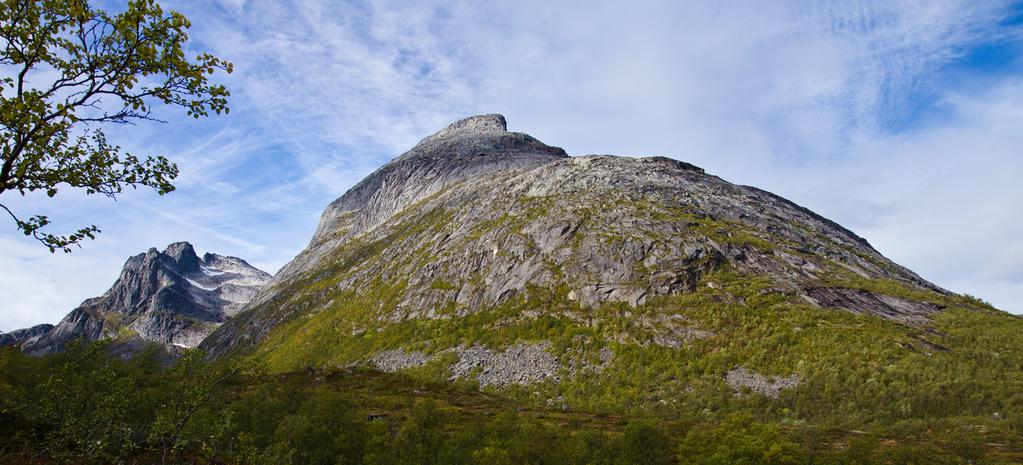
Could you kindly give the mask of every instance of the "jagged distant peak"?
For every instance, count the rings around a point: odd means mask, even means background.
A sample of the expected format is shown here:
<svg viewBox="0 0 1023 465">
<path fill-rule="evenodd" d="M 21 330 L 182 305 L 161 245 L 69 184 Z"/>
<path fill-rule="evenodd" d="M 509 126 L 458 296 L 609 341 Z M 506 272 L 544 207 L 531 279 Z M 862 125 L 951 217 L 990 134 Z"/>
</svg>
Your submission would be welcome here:
<svg viewBox="0 0 1023 465">
<path fill-rule="evenodd" d="M 163 254 L 173 259 L 182 270 L 193 271 L 199 268 L 199 259 L 192 245 L 188 242 L 176 242 L 167 246 Z"/>
<path fill-rule="evenodd" d="M 72 340 L 79 338 L 90 340 L 127 338 L 136 342 L 155 342 L 169 347 L 195 347 L 209 332 L 238 312 L 272 277 L 239 258 L 206 253 L 200 258 L 190 242 L 174 242 L 161 251 L 154 247 L 127 260 L 117 280 L 102 296 L 86 300 L 54 327 L 22 345 L 28 353 L 41 354 L 61 351 Z"/>
<path fill-rule="evenodd" d="M 32 343 L 52 329 L 53 325 L 49 324 L 40 324 L 28 328 L 18 329 L 5 333 L 0 331 L 0 347 L 7 346 L 20 346 L 26 344 Z"/>
</svg>

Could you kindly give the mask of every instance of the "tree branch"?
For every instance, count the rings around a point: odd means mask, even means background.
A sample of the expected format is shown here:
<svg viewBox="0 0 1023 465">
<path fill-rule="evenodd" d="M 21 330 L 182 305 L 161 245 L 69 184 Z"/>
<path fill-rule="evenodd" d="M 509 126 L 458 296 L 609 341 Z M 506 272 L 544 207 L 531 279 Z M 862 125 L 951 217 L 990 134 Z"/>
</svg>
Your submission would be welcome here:
<svg viewBox="0 0 1023 465">
<path fill-rule="evenodd" d="M 43 188 L 52 198 L 61 185 L 114 197 L 125 187 L 143 185 L 155 188 L 160 195 L 174 190 L 171 181 L 178 175 L 177 167 L 162 157 L 137 157 L 121 153 L 119 147 L 107 143 L 100 133 L 88 138 L 91 124 L 133 124 L 138 121 L 159 121 L 150 111 L 155 102 L 183 108 L 190 117 L 207 116 L 210 111 L 226 112 L 229 93 L 223 86 L 209 84 L 206 77 L 218 69 L 230 73 L 233 65 L 209 54 L 200 54 L 193 63 L 187 60 L 183 49 L 190 23 L 177 12 L 165 13 L 155 0 L 128 1 L 127 11 L 114 15 L 90 7 L 87 0 L 44 1 L 40 0 L 10 0 L 0 12 L 0 65 L 12 66 L 0 81 L 0 151 L 4 155 L 0 169 L 0 195 L 12 189 L 24 194 Z M 99 230 L 93 225 L 68 236 L 55 236 L 38 231 L 49 223 L 44 215 L 22 220 L 4 207 L 21 230 L 51 248 L 65 249 Z M 38 68 L 57 75 L 46 87 L 34 84 Z M 143 84 L 151 79 L 156 82 L 151 88 Z"/>
</svg>

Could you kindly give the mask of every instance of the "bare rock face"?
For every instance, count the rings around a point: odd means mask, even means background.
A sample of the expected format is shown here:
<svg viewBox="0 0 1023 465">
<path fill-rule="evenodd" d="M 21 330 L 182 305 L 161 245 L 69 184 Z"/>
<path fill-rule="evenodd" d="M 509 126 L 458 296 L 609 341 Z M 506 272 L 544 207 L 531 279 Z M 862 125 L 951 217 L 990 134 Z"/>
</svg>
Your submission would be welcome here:
<svg viewBox="0 0 1023 465">
<path fill-rule="evenodd" d="M 932 303 L 915 301 L 903 298 L 874 293 L 858 289 L 836 288 L 813 288 L 806 291 L 805 299 L 820 306 L 842 308 L 853 312 L 875 314 L 893 320 L 911 324 L 922 324 L 928 321 L 929 316 L 942 309 Z"/>
<path fill-rule="evenodd" d="M 410 150 L 377 170 L 329 205 L 324 212 L 308 248 L 279 272 L 277 282 L 287 280 L 305 271 L 333 249 L 377 226 L 408 206 L 462 181 L 484 177 L 490 173 L 534 168 L 549 162 L 568 157 L 563 149 L 548 146 L 526 134 L 507 132 L 505 118 L 500 115 L 480 115 L 460 120 L 420 142 Z"/>
<path fill-rule="evenodd" d="M 637 307 L 657 298 L 682 295 L 717 285 L 705 277 L 721 269 L 771 283 L 769 292 L 794 302 L 870 314 L 912 325 L 919 324 L 943 309 L 934 304 L 863 289 L 857 282 L 884 282 L 929 295 L 949 294 L 881 255 L 862 238 L 835 223 L 774 194 L 722 180 L 693 165 L 663 157 L 633 158 L 599 155 L 572 157 L 525 134 L 508 132 L 503 116 L 486 115 L 459 120 L 380 168 L 327 207 L 309 246 L 281 271 L 239 315 L 215 331 L 201 346 L 216 356 L 259 343 L 281 323 L 335 308 L 340 302 L 373 292 L 386 292 L 379 300 L 366 303 L 362 324 L 384 325 L 404 321 L 461 318 L 491 309 L 540 289 L 556 293 L 586 310 L 617 303 Z M 676 348 L 710 334 L 675 320 L 649 321 L 655 345 Z M 585 310 L 563 315 L 582 324 L 595 325 Z M 717 297 L 725 301 L 736 298 L 723 292 Z"/>
<path fill-rule="evenodd" d="M 54 326 L 50 324 L 41 324 L 27 328 L 15 330 L 7 333 L 0 332 L 0 347 L 9 346 L 20 346 L 32 343 L 48 332 Z"/>
<path fill-rule="evenodd" d="M 88 340 L 113 339 L 134 339 L 162 344 L 168 347 L 195 347 L 213 330 L 240 310 L 272 277 L 240 259 L 207 253 L 200 259 L 189 242 L 170 244 L 162 253 L 154 248 L 128 259 L 117 281 L 104 295 L 86 300 L 57 324 L 33 340 L 23 343 L 23 349 L 35 356 L 62 351 L 70 341 L 80 338 Z"/>
</svg>

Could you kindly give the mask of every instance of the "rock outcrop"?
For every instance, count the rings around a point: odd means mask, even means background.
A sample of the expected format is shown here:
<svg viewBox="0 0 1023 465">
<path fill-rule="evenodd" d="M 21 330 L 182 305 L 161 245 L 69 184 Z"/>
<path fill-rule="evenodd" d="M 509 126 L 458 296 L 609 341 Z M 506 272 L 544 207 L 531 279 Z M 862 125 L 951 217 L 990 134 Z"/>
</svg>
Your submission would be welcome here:
<svg viewBox="0 0 1023 465">
<path fill-rule="evenodd" d="M 557 381 L 562 368 L 560 362 L 546 351 L 548 344 L 524 344 L 520 343 L 507 348 L 502 351 L 494 351 L 482 346 L 461 347 L 454 349 L 460 359 L 450 367 L 451 379 L 466 378 L 474 374 L 480 386 L 504 387 L 511 385 L 528 385 L 550 379 Z"/>
<path fill-rule="evenodd" d="M 429 357 L 423 353 L 418 351 L 408 352 L 396 349 L 381 352 L 375 355 L 368 360 L 372 365 L 381 370 L 387 372 L 394 372 L 423 365 L 429 361 Z"/>
<path fill-rule="evenodd" d="M 407 207 L 462 181 L 477 178 L 484 178 L 491 173 L 528 169 L 568 157 L 563 149 L 546 145 L 527 134 L 508 132 L 504 116 L 493 114 L 471 117 L 458 121 L 420 142 L 410 150 L 380 168 L 352 188 L 325 209 L 308 248 L 281 270 L 275 282 L 287 281 L 314 265 L 327 253 L 348 241 L 372 229 Z"/>
<path fill-rule="evenodd" d="M 794 388 L 798 386 L 800 379 L 798 375 L 792 375 L 785 377 L 767 376 L 739 367 L 728 372 L 725 378 L 726 382 L 735 390 L 736 394 L 741 395 L 746 391 L 773 398 L 777 398 L 783 390 Z"/>
<path fill-rule="evenodd" d="M 101 296 L 86 300 L 57 324 L 32 340 L 21 344 L 24 350 L 37 356 L 62 351 L 70 341 L 81 338 L 86 340 L 115 339 L 158 343 L 169 347 L 194 347 L 218 326 L 242 309 L 270 279 L 270 275 L 251 266 L 242 259 L 207 253 L 200 259 L 190 243 L 179 242 L 169 245 L 162 253 L 154 248 L 128 259 L 114 285 Z"/>
<path fill-rule="evenodd" d="M 474 377 L 482 387 L 505 387 L 511 385 L 527 385 L 544 381 L 549 379 L 557 381 L 563 368 L 558 359 L 547 352 L 550 345 L 547 341 L 532 344 L 519 343 L 498 352 L 483 346 L 476 345 L 468 347 L 460 346 L 429 356 L 422 352 L 416 351 L 408 352 L 398 349 L 383 351 L 372 356 L 366 361 L 382 371 L 393 372 L 424 365 L 435 357 L 451 352 L 456 355 L 457 361 L 449 367 L 450 380 Z M 575 370 L 570 367 L 569 374 Z"/>
<path fill-rule="evenodd" d="M 32 343 L 52 329 L 54 325 L 48 324 L 40 324 L 28 328 L 20 329 L 6 333 L 0 332 L 0 347 L 9 346 L 19 346 Z"/>
</svg>

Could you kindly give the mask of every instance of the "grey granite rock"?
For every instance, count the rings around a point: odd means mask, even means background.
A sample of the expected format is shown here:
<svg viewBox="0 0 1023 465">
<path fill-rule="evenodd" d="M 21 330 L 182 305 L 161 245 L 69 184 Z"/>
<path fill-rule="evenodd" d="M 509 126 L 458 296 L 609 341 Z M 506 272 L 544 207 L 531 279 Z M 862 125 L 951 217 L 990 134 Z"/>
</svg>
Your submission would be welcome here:
<svg viewBox="0 0 1023 465">
<path fill-rule="evenodd" d="M 510 385 L 527 385 L 549 379 L 558 380 L 562 367 L 558 359 L 548 353 L 549 343 L 517 344 L 500 351 L 481 346 L 457 347 L 439 353 L 454 352 L 459 359 L 449 367 L 452 379 L 476 377 L 481 386 L 504 387 Z M 423 365 L 434 358 L 418 351 L 409 352 L 394 348 L 377 353 L 367 359 L 369 363 L 386 372 L 394 372 Z M 601 352 L 601 364 L 609 362 L 612 354 Z"/>
<path fill-rule="evenodd" d="M 430 357 L 419 351 L 408 352 L 396 349 L 383 351 L 376 354 L 369 358 L 369 362 L 381 370 L 388 372 L 394 372 L 409 368 L 420 366 L 428 362 Z"/>
<path fill-rule="evenodd" d="M 919 302 L 897 297 L 889 296 L 856 289 L 834 288 L 811 288 L 806 291 L 805 299 L 820 306 L 841 308 L 858 313 L 872 313 L 893 320 L 910 324 L 922 324 L 929 321 L 929 316 L 940 310 L 935 304 L 926 302 Z"/>
<path fill-rule="evenodd" d="M 517 344 L 500 351 L 495 351 L 481 346 L 459 347 L 454 350 L 460 356 L 458 361 L 450 367 L 451 379 L 466 378 L 475 373 L 480 386 L 493 386 L 498 388 L 510 385 L 526 385 L 550 379 L 557 381 L 562 367 L 558 360 L 546 351 L 550 344 L 544 343 Z"/>
<path fill-rule="evenodd" d="M 270 275 L 255 268 L 238 258 L 207 253 L 200 259 L 189 242 L 170 244 L 163 253 L 154 248 L 128 259 L 114 285 L 102 296 L 86 300 L 57 324 L 34 340 L 24 343 L 22 348 L 30 354 L 39 355 L 62 351 L 70 341 L 81 338 L 88 340 L 136 338 L 140 341 L 162 344 L 171 349 L 175 347 L 196 347 L 209 333 L 240 310 L 270 279 Z"/>
<path fill-rule="evenodd" d="M 19 346 L 32 343 L 52 329 L 54 325 L 48 324 L 41 324 L 26 328 L 14 330 L 6 333 L 0 332 L 0 347 L 7 346 Z"/>
<path fill-rule="evenodd" d="M 486 114 L 456 122 L 380 168 L 327 207 L 311 242 L 238 316 L 214 332 L 201 346 L 217 356 L 258 343 L 281 322 L 329 307 L 331 294 L 359 290 L 375 280 L 402 284 L 400 294 L 377 309 L 377 320 L 390 323 L 413 319 L 455 318 L 472 314 L 526 294 L 530 288 L 566 288 L 566 297 L 589 309 L 616 301 L 639 307 L 653 297 L 689 293 L 703 286 L 715 288 L 704 276 L 722 268 L 769 279 L 775 292 L 823 307 L 874 314 L 907 324 L 918 324 L 942 309 L 935 305 L 822 285 L 838 271 L 871 280 L 891 281 L 913 289 L 944 294 L 944 290 L 882 256 L 862 238 L 835 223 L 774 194 L 722 180 L 693 165 L 663 157 L 633 158 L 599 155 L 572 157 L 525 134 L 507 132 L 504 117 Z M 707 334 L 674 322 L 660 321 L 652 330 L 654 344 L 676 347 Z M 329 278 L 333 284 L 317 299 L 298 301 L 297 287 Z"/>
<path fill-rule="evenodd" d="M 481 115 L 460 120 L 420 142 L 412 149 L 386 164 L 363 180 L 325 208 L 308 248 L 279 272 L 276 281 L 284 281 L 305 270 L 325 253 L 347 240 L 356 237 L 378 225 L 406 207 L 461 181 L 501 171 L 528 169 L 568 156 L 563 149 L 548 146 L 526 134 L 508 132 L 502 115 Z"/>
<path fill-rule="evenodd" d="M 786 377 L 766 376 L 740 367 L 732 370 L 727 373 L 725 379 L 728 384 L 734 389 L 737 394 L 742 394 L 746 388 L 752 392 L 769 397 L 775 398 L 779 396 L 782 390 L 794 388 L 799 384 L 801 378 L 797 375 L 793 375 Z"/>
</svg>

